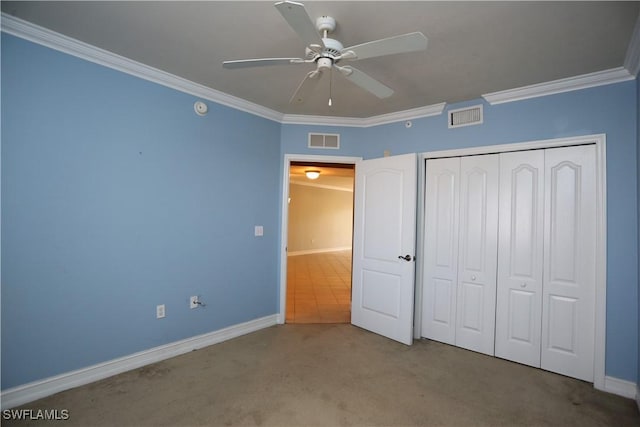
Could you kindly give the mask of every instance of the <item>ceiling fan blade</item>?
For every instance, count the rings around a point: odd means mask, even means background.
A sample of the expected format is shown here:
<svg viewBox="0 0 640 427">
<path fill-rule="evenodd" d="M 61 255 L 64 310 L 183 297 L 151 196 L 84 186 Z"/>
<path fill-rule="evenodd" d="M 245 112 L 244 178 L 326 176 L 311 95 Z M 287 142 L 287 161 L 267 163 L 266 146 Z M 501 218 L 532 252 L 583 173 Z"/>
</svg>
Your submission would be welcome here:
<svg viewBox="0 0 640 427">
<path fill-rule="evenodd" d="M 306 60 L 299 58 L 263 58 L 259 59 L 251 59 L 241 60 L 223 61 L 223 68 L 230 69 L 244 68 L 253 67 L 264 66 L 279 65 L 283 65 L 295 63 L 304 63 Z"/>
<path fill-rule="evenodd" d="M 303 104 L 306 100 L 310 94 L 315 88 L 321 77 L 321 72 L 317 70 L 313 70 L 307 74 L 296 90 L 290 101 L 291 104 Z"/>
<path fill-rule="evenodd" d="M 427 38 L 420 32 L 406 34 L 387 38 L 369 42 L 345 48 L 342 51 L 345 59 L 357 59 L 357 60 L 394 54 L 425 50 L 427 46 Z M 356 58 L 350 58 L 349 50 L 356 55 Z"/>
<path fill-rule="evenodd" d="M 373 94 L 379 98 L 386 98 L 392 95 L 395 91 L 388 87 L 359 70 L 349 66 L 345 66 L 341 67 L 336 67 L 346 78 L 362 88 Z"/>
<path fill-rule="evenodd" d="M 303 4 L 291 1 L 283 1 L 275 4 L 275 6 L 284 18 L 292 28 L 300 37 L 304 41 L 307 46 L 313 44 L 323 46 L 325 46 L 315 25 L 307 13 Z"/>
</svg>

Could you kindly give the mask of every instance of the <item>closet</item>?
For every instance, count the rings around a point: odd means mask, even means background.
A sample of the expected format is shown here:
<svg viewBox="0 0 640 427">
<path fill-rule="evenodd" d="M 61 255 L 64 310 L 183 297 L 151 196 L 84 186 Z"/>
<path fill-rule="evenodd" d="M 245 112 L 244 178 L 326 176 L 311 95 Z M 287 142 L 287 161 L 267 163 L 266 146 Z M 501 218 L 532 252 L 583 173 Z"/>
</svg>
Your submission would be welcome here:
<svg viewBox="0 0 640 427">
<path fill-rule="evenodd" d="M 596 217 L 595 145 L 577 146 L 427 160 L 425 190 L 425 231 L 422 330 L 423 337 L 593 382 L 595 309 Z"/>
</svg>

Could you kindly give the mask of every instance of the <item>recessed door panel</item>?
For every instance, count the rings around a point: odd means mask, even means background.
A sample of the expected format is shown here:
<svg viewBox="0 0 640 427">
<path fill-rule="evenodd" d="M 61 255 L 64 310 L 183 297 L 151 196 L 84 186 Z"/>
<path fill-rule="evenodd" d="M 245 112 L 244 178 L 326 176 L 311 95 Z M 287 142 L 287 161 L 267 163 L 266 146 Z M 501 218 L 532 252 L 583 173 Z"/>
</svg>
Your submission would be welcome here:
<svg viewBox="0 0 640 427">
<path fill-rule="evenodd" d="M 537 342 L 539 344 L 539 337 L 535 337 L 535 332 L 540 330 L 535 327 L 535 322 L 541 318 L 537 316 L 534 310 L 536 293 L 525 291 L 510 288 L 509 293 L 508 320 L 509 319 L 508 327 L 507 340 L 518 345 L 533 345 Z M 536 352 L 539 355 L 539 345 Z"/>
<path fill-rule="evenodd" d="M 458 219 L 457 184 L 458 178 L 457 171 L 451 170 L 444 170 L 437 175 L 433 176 L 437 190 L 435 200 L 434 210 L 435 210 L 434 226 L 435 247 L 439 249 L 435 253 L 436 258 L 435 263 L 438 268 L 445 269 L 449 271 L 457 269 L 457 223 L 453 222 Z"/>
<path fill-rule="evenodd" d="M 461 311 L 459 316 L 460 322 L 459 328 L 474 333 L 482 333 L 483 329 L 483 304 L 484 300 L 483 295 L 484 286 L 479 284 L 462 282 L 460 285 L 459 299 Z"/>
<path fill-rule="evenodd" d="M 397 190 L 403 186 L 404 174 L 399 170 L 388 169 L 376 171 L 368 175 L 363 182 L 364 186 L 364 235 L 363 256 L 368 259 L 386 262 L 396 262 L 398 254 L 402 253 L 402 235 L 401 231 L 403 226 L 402 209 L 402 193 Z M 378 209 L 383 205 L 386 209 Z"/>
<path fill-rule="evenodd" d="M 425 270 L 423 282 L 422 333 L 424 337 L 451 344 L 455 344 L 455 322 L 457 287 L 458 255 L 459 197 L 460 158 L 449 158 L 447 159 L 434 159 L 426 161 L 425 204 L 424 266 Z"/>
<path fill-rule="evenodd" d="M 452 321 L 454 320 L 452 316 L 452 309 L 456 308 L 451 304 L 453 294 L 455 293 L 455 288 L 454 284 L 451 280 L 433 279 L 433 297 L 430 303 L 433 312 L 432 321 L 437 322 L 446 327 L 452 327 Z"/>
<path fill-rule="evenodd" d="M 557 326 L 549 329 L 548 340 L 548 350 L 556 352 L 562 352 L 573 357 L 577 356 L 576 346 L 578 333 L 577 316 L 577 306 L 578 300 L 574 298 L 570 298 L 553 295 L 549 295 L 548 308 L 549 324 Z"/>
<path fill-rule="evenodd" d="M 549 247 L 550 252 L 549 279 L 553 281 L 576 282 L 577 244 L 580 208 L 580 199 L 581 169 L 580 165 L 567 161 L 550 168 L 550 187 L 551 191 L 550 198 L 551 202 L 550 209 L 551 232 L 550 236 L 551 240 Z"/>
<path fill-rule="evenodd" d="M 463 221 L 463 228 L 465 232 L 462 236 L 464 252 L 462 259 L 464 270 L 479 272 L 483 270 L 486 251 L 487 215 L 487 192 L 489 191 L 487 182 L 489 171 L 476 167 L 462 175 L 464 178 L 465 190 L 463 194 L 463 205 L 465 209 L 462 217 Z"/>
<path fill-rule="evenodd" d="M 544 150 L 507 153 L 500 154 L 499 234 L 495 351 L 496 356 L 532 366 L 540 367 L 540 354 L 542 294 L 544 194 Z"/>
<path fill-rule="evenodd" d="M 373 315 L 387 316 L 397 320 L 400 316 L 400 305 L 399 292 L 401 284 L 401 276 L 374 271 L 363 270 L 362 287 L 362 296 L 361 307 L 369 312 Z"/>
<path fill-rule="evenodd" d="M 472 350 L 494 355 L 497 247 L 499 155 L 467 156 L 461 159 L 460 174 L 461 178 L 460 193 L 460 257 L 458 261 L 458 280 L 456 316 L 456 345 Z"/>
</svg>

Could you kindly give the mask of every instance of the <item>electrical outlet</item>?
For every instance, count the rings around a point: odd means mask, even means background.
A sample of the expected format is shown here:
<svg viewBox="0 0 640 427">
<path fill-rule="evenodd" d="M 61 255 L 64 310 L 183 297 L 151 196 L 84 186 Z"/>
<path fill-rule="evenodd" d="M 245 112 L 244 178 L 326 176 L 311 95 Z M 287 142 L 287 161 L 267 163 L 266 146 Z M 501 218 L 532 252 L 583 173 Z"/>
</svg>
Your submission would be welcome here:
<svg viewBox="0 0 640 427">
<path fill-rule="evenodd" d="M 156 310 L 156 316 L 158 319 L 166 317 L 165 316 L 165 305 L 163 304 L 161 305 L 157 305 Z"/>
<path fill-rule="evenodd" d="M 190 308 L 192 309 L 197 308 L 199 304 L 198 303 L 198 296 L 191 296 L 190 299 Z"/>
</svg>

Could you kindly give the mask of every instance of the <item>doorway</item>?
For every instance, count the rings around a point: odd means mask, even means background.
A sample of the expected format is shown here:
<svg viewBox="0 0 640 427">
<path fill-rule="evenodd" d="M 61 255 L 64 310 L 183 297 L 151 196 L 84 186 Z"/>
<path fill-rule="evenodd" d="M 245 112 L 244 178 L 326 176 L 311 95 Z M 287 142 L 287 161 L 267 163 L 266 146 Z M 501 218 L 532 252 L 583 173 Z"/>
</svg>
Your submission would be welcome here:
<svg viewBox="0 0 640 427">
<path fill-rule="evenodd" d="M 353 195 L 355 168 L 354 162 L 347 163 L 304 160 L 293 160 L 288 165 L 285 178 L 286 214 L 286 233 L 282 233 L 286 244 L 286 274 L 284 280 L 285 291 L 280 300 L 285 303 L 284 318 L 285 323 L 349 323 L 351 319 L 351 292 L 353 220 Z M 319 172 L 319 176 L 306 176 L 309 171 Z"/>
</svg>

